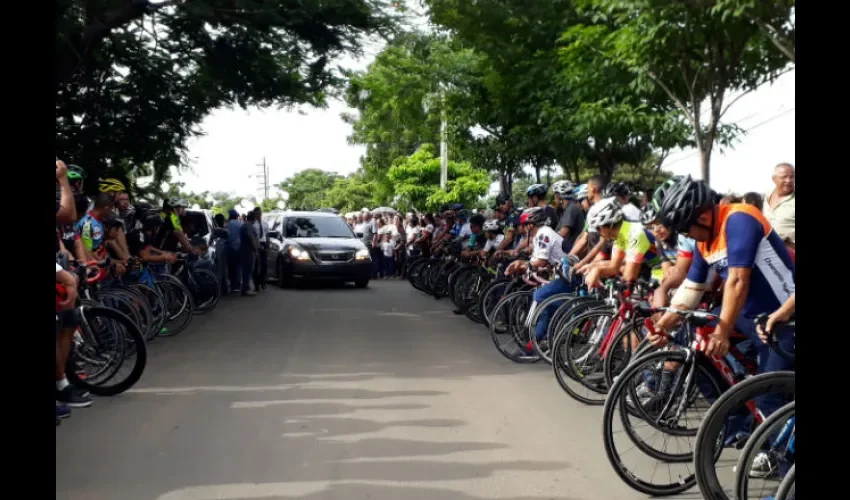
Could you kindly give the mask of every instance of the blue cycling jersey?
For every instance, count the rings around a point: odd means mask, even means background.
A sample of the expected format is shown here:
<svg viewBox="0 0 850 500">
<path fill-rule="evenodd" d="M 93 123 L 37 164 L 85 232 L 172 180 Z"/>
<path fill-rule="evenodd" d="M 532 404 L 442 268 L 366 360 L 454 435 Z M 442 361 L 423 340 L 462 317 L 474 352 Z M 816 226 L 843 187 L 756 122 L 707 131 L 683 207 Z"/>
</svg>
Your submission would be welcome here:
<svg viewBox="0 0 850 500">
<path fill-rule="evenodd" d="M 105 229 L 101 221 L 100 221 L 89 212 L 75 224 L 75 229 L 80 235 L 80 237 L 87 250 L 91 252 L 97 252 L 101 250 L 105 237 Z"/>
</svg>

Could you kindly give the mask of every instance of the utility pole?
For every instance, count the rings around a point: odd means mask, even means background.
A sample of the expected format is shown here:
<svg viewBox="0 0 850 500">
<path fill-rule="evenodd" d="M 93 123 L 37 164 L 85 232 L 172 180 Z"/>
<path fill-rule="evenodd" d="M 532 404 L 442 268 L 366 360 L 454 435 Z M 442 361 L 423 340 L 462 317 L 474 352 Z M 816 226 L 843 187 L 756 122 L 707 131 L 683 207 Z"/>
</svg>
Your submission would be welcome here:
<svg viewBox="0 0 850 500">
<path fill-rule="evenodd" d="M 440 137 L 441 137 L 440 147 L 441 163 L 441 172 L 440 183 L 441 189 L 445 190 L 447 186 L 448 145 L 447 144 L 447 121 L 445 101 L 445 92 L 444 89 L 441 93 L 442 104 Z"/>
<path fill-rule="evenodd" d="M 261 173 L 254 175 L 260 178 L 261 182 L 260 187 L 263 193 L 263 200 L 268 199 L 269 197 L 269 170 L 268 166 L 266 162 L 266 158 L 264 156 L 262 163 L 254 166 L 263 168 L 262 169 Z"/>
</svg>

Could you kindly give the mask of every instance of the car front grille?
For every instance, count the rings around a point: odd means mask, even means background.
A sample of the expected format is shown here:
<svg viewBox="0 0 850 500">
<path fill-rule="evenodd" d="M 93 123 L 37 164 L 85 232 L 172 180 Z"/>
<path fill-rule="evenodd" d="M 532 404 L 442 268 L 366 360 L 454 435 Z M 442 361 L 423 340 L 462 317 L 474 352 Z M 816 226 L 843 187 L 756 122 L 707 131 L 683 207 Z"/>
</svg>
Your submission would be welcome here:
<svg viewBox="0 0 850 500">
<path fill-rule="evenodd" d="M 348 262 L 354 259 L 355 252 L 351 251 L 321 251 L 316 254 L 319 261 L 324 262 Z"/>
</svg>

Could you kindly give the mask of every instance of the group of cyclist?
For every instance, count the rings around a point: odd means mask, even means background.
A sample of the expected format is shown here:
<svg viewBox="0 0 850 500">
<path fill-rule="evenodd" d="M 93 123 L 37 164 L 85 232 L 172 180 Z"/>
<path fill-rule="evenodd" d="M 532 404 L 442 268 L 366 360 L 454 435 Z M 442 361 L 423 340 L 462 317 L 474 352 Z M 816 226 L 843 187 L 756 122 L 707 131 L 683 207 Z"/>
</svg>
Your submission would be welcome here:
<svg viewBox="0 0 850 500">
<path fill-rule="evenodd" d="M 793 370 L 792 363 L 768 346 L 768 332 L 774 334 L 781 349 L 793 352 L 793 336 L 787 327 L 775 326 L 787 321 L 795 311 L 795 267 L 792 247 L 780 237 L 758 207 L 747 203 L 730 203 L 703 182 L 687 176 L 668 180 L 654 190 L 642 210 L 630 203 L 630 190 L 624 183 L 605 184 L 597 177 L 577 187 L 565 179 L 552 184 L 553 205 L 546 203 L 547 186 L 535 183 L 527 189 L 527 209 L 517 210 L 508 196 L 501 194 L 496 198 L 494 219 L 486 220 L 479 214 L 470 218 L 470 236 L 445 229 L 432 240 L 431 253 L 438 252 L 448 244 L 461 246 L 460 256 L 499 265 L 501 272 L 508 276 L 547 269 L 569 270 L 550 274 L 551 280 L 534 290 L 532 308 L 554 295 L 572 292 L 582 283 L 589 288 L 599 287 L 607 278 L 618 278 L 628 284 L 656 279 L 658 286 L 651 300 L 653 307 L 669 306 L 678 311 L 656 315 L 647 334 L 652 345 L 663 346 L 673 337 L 683 317 L 681 312 L 700 308 L 705 292 L 712 292 L 717 326 L 701 347 L 708 356 L 726 357 L 733 332 L 746 337 L 746 349 L 757 357 L 759 373 Z M 671 386 L 673 365 L 663 371 L 660 385 L 640 395 L 642 403 L 663 399 Z M 545 342 L 549 323 L 558 303 L 540 311 L 534 330 L 537 342 Z M 763 416 L 770 415 L 784 403 L 776 393 L 756 399 Z M 452 229 L 459 205 L 442 211 L 444 226 Z M 769 314 L 765 328 L 757 331 L 755 317 Z M 767 462 L 756 460 L 753 468 L 768 468 Z M 531 342 L 525 348 L 528 354 L 534 354 Z"/>
<path fill-rule="evenodd" d="M 138 275 L 142 263 L 158 266 L 177 261 L 176 250 L 197 255 L 204 249 L 192 246 L 180 222 L 188 205 L 185 200 L 174 198 L 167 200 L 161 208 L 143 204 L 131 205 L 128 190 L 122 182 L 114 178 L 98 179 L 97 191 L 91 200 L 84 191 L 86 173 L 80 166 L 68 165 L 57 158 L 56 165 L 56 267 L 57 298 L 56 404 L 56 420 L 70 416 L 70 408 L 88 407 L 93 403 L 87 392 L 70 384 L 66 377 L 66 365 L 79 319 L 75 313 L 78 279 L 71 269 L 88 264 L 96 269 L 108 260 L 111 266 L 108 280 L 118 278 L 129 280 Z"/>
</svg>

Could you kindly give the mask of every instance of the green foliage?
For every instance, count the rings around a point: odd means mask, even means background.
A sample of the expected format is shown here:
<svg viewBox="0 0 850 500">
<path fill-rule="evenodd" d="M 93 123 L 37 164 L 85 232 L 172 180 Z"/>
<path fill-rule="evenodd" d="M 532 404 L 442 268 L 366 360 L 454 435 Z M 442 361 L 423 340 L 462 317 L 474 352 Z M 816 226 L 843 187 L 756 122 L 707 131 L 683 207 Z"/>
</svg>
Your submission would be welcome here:
<svg viewBox="0 0 850 500">
<path fill-rule="evenodd" d="M 384 0 L 289 1 L 285 0 L 167 0 L 156 2 L 144 0 L 57 0 L 56 5 L 56 155 L 84 167 L 95 182 L 98 177 L 124 175 L 145 164 L 160 175 L 173 166 L 183 166 L 187 139 L 199 134 L 198 125 L 210 111 L 222 107 L 324 105 L 329 94 L 342 86 L 342 75 L 330 61 L 343 53 L 359 52 L 365 35 L 388 32 L 399 13 Z"/>
<path fill-rule="evenodd" d="M 315 168 L 300 171 L 280 183 L 279 188 L 289 194 L 289 198 L 286 207 L 294 210 L 314 210 L 326 207 L 326 201 L 329 193 L 340 176 L 332 172 L 328 172 Z"/>
<path fill-rule="evenodd" d="M 365 176 L 361 171 L 344 178 L 339 178 L 335 180 L 334 184 L 328 192 L 326 197 L 325 206 L 336 208 L 342 212 L 358 211 L 362 208 L 373 208 L 379 206 L 379 202 L 375 200 L 374 194 L 376 182 L 366 181 Z"/>
<path fill-rule="evenodd" d="M 434 211 L 444 204 L 461 203 L 472 205 L 487 192 L 489 182 L 486 174 L 479 170 L 473 169 L 469 163 L 449 161 L 447 168 L 448 174 L 447 188 L 443 190 L 439 186 L 441 166 L 439 158 L 435 156 L 434 147 L 429 144 L 425 144 L 409 157 L 396 161 L 388 173 L 389 180 L 393 182 L 399 200 L 398 206 Z"/>
<path fill-rule="evenodd" d="M 583 62 L 588 67 L 597 67 L 601 70 L 595 74 L 572 77 L 572 84 L 587 94 L 595 92 L 603 82 L 597 78 L 599 72 L 629 73 L 632 77 L 630 88 L 634 93 L 647 92 L 653 96 L 663 91 L 667 99 L 666 111 L 673 105 L 689 126 L 693 142 L 701 151 L 703 178 L 708 182 L 711 153 L 714 143 L 729 144 L 736 131 L 733 127 L 723 127 L 720 121 L 730 103 L 726 102 L 727 92 L 734 90 L 749 91 L 776 77 L 784 70 L 787 60 L 771 46 L 755 24 L 739 16 L 724 15 L 722 10 L 710 9 L 683 1 L 631 0 L 583 0 L 581 4 L 585 21 L 570 27 L 562 37 L 565 47 L 562 53 L 568 63 Z M 628 95 L 621 95 L 614 102 L 630 102 Z M 701 108 L 707 100 L 709 109 L 705 117 Z"/>
</svg>

